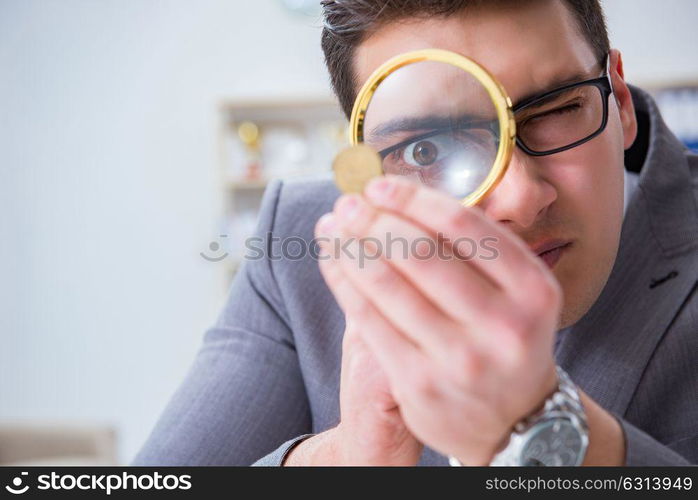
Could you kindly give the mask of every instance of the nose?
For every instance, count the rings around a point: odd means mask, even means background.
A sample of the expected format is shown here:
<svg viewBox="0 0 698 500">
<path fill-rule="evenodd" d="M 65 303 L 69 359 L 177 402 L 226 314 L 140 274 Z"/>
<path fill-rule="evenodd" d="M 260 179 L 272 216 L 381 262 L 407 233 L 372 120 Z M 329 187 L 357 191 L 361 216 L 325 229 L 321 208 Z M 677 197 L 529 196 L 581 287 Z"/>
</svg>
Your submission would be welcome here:
<svg viewBox="0 0 698 500">
<path fill-rule="evenodd" d="M 524 229 L 533 226 L 540 218 L 544 217 L 548 208 L 557 198 L 557 190 L 541 173 L 536 160 L 517 148 L 514 152 L 506 173 L 497 187 L 481 202 L 480 206 L 488 216 L 507 225 Z"/>
</svg>

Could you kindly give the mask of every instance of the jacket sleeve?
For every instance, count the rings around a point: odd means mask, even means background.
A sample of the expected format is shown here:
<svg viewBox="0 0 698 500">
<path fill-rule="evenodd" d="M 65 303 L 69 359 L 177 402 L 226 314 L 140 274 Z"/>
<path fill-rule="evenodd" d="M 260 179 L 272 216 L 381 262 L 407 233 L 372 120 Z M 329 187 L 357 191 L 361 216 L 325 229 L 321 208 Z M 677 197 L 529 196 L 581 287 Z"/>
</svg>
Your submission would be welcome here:
<svg viewBox="0 0 698 500">
<path fill-rule="evenodd" d="M 256 250 L 245 260 L 234 278 L 225 307 L 214 325 L 204 335 L 203 343 L 187 375 L 169 402 L 144 445 L 133 461 L 133 465 L 249 465 L 276 449 L 280 443 L 311 431 L 310 412 L 288 317 L 271 268 L 269 246 L 282 182 L 274 181 L 267 189 L 263 199 L 255 239 Z"/>
<path fill-rule="evenodd" d="M 615 415 L 614 416 L 621 426 L 624 435 L 626 448 L 624 465 L 629 466 L 679 466 L 692 465 L 689 461 L 681 455 L 666 445 L 659 442 L 646 433 L 627 421 Z"/>
<path fill-rule="evenodd" d="M 274 467 L 281 466 L 289 452 L 298 444 L 305 439 L 314 435 L 315 434 L 306 434 L 291 439 L 287 441 L 274 451 L 263 457 L 253 464 L 253 466 L 263 466 Z"/>
</svg>

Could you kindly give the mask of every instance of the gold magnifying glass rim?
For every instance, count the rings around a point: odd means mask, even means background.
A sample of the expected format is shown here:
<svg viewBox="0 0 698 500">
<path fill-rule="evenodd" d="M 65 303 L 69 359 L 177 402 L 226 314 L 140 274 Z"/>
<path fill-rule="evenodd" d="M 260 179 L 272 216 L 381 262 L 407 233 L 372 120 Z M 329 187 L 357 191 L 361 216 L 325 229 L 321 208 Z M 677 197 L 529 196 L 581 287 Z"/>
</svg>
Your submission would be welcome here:
<svg viewBox="0 0 698 500">
<path fill-rule="evenodd" d="M 368 106 L 376 90 L 383 80 L 398 69 L 410 64 L 429 61 L 445 63 L 460 68 L 475 77 L 486 89 L 495 107 L 499 123 L 499 146 L 493 167 L 486 178 L 476 190 L 461 200 L 462 204 L 468 206 L 477 204 L 493 190 L 501 180 L 505 173 L 511 158 L 515 144 L 516 128 L 511 101 L 504 88 L 491 73 L 474 61 L 458 53 L 441 49 L 422 49 L 401 54 L 392 58 L 384 63 L 375 70 L 361 88 L 355 101 L 350 119 L 351 141 L 352 146 L 363 142 L 364 138 L 363 130 L 365 117 Z"/>
</svg>

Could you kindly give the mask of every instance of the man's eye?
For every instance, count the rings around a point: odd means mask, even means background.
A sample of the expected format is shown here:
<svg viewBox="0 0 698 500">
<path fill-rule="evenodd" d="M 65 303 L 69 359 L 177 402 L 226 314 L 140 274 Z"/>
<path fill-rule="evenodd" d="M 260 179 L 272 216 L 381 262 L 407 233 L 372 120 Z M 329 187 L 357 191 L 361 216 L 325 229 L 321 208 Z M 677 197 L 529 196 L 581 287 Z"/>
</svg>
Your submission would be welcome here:
<svg viewBox="0 0 698 500">
<path fill-rule="evenodd" d="M 575 111 L 581 108 L 581 104 L 579 103 L 575 103 L 559 108 L 558 108 L 547 113 L 545 114 L 559 115 Z"/>
<path fill-rule="evenodd" d="M 435 142 L 427 139 L 408 145 L 405 149 L 403 155 L 405 162 L 413 166 L 428 166 L 434 163 L 439 158 L 439 145 Z"/>
<path fill-rule="evenodd" d="M 393 160 L 403 163 L 406 167 L 412 167 L 423 168 L 432 166 L 442 161 L 447 157 L 452 154 L 457 146 L 455 138 L 450 134 L 440 134 L 410 143 L 393 153 Z"/>
<path fill-rule="evenodd" d="M 423 169 L 427 170 L 445 168 L 450 160 L 454 155 L 462 157 L 463 162 L 465 157 L 472 162 L 474 158 L 487 159 L 496 156 L 496 138 L 488 128 L 455 130 L 417 138 L 412 142 L 405 141 L 406 145 L 394 150 L 385 158 L 383 166 L 386 172 L 407 175 Z"/>
<path fill-rule="evenodd" d="M 523 123 L 534 122 L 540 119 L 552 116 L 559 116 L 575 112 L 582 108 L 582 103 L 576 102 L 564 106 L 537 114 L 524 120 Z"/>
</svg>

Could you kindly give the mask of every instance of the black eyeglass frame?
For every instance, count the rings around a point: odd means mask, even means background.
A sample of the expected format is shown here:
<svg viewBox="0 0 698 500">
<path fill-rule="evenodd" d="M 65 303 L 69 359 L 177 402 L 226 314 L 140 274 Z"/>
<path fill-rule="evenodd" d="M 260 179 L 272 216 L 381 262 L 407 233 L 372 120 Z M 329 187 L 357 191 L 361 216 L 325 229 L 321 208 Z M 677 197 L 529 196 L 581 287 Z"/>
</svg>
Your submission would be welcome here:
<svg viewBox="0 0 698 500">
<path fill-rule="evenodd" d="M 601 124 L 597 130 L 589 135 L 570 144 L 549 150 L 543 151 L 536 151 L 529 148 L 516 134 L 516 144 L 526 153 L 531 156 L 547 156 L 571 149 L 591 140 L 603 132 L 608 124 L 608 103 L 609 97 L 613 92 L 613 88 L 609 68 L 610 61 L 607 55 L 604 62 L 605 68 L 604 74 L 599 77 L 569 84 L 530 98 L 523 101 L 512 108 L 514 114 L 560 93 L 583 86 L 591 85 L 598 88 L 602 97 L 603 112 Z M 441 128 L 415 136 L 377 152 L 383 161 L 388 154 L 414 143 L 456 128 L 487 129 L 496 136 L 499 130 L 498 123 L 490 121 L 473 121 L 461 126 Z"/>
<path fill-rule="evenodd" d="M 545 156 L 554 154 L 571 149 L 591 140 L 601 134 L 606 128 L 608 121 L 608 105 L 609 97 L 613 92 L 613 88 L 609 68 L 609 57 L 605 57 L 605 70 L 603 75 L 597 78 L 582 81 L 566 85 L 537 96 L 534 96 L 520 103 L 513 107 L 514 114 L 535 104 L 566 91 L 583 86 L 594 86 L 598 88 L 602 97 L 603 112 L 600 126 L 591 134 L 570 144 L 549 150 L 543 151 L 536 151 L 529 148 L 517 134 L 516 139 L 516 143 L 523 151 L 532 156 Z"/>
</svg>

